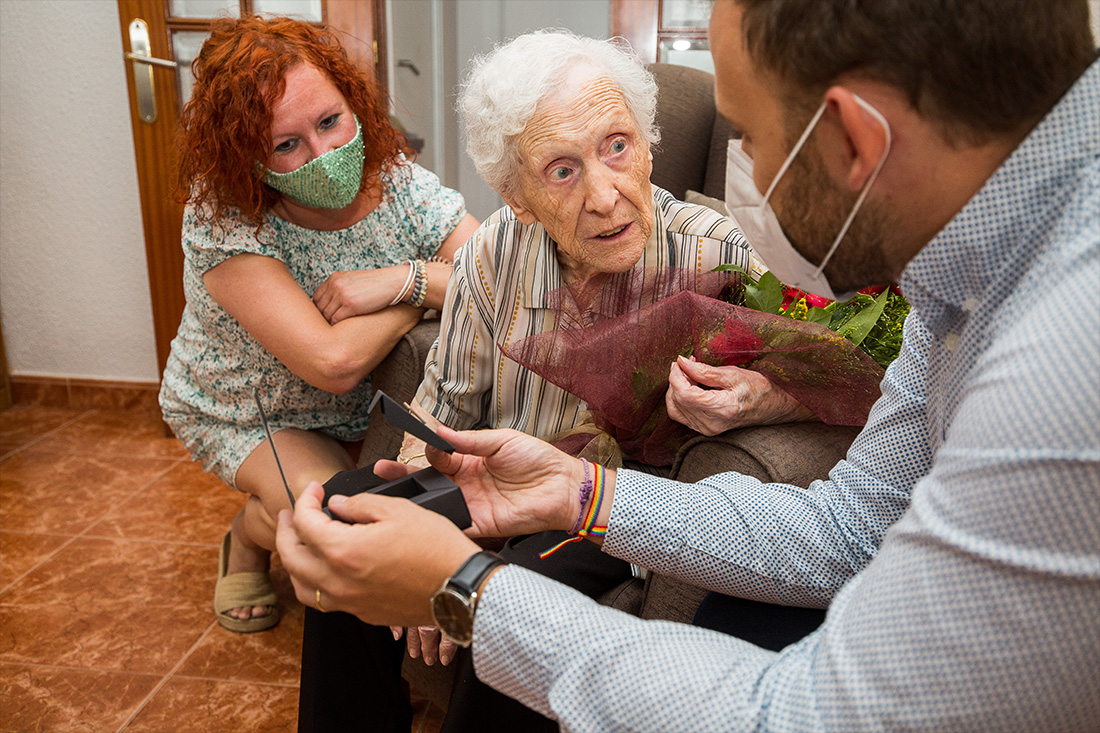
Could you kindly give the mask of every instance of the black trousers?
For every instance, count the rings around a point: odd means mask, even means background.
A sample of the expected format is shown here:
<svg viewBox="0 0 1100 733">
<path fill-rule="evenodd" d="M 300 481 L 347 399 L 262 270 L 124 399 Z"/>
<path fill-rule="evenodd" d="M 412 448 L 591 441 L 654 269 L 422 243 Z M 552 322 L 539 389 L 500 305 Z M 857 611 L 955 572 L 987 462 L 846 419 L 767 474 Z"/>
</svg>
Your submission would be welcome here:
<svg viewBox="0 0 1100 733">
<path fill-rule="evenodd" d="M 299 732 L 304 733 L 341 733 L 345 731 L 408 731 L 411 725 L 411 709 L 400 679 L 405 639 L 395 642 L 388 628 L 365 625 L 352 615 L 333 612 L 323 614 L 307 607 L 305 619 L 299 707 Z M 544 560 L 537 555 L 569 536 L 564 532 L 546 532 L 511 539 L 499 553 L 508 561 L 564 583 L 593 598 L 598 596 L 630 577 L 630 564 L 602 553 L 598 547 L 586 541 L 571 543 Z M 458 667 L 442 732 L 476 731 L 488 733 L 558 731 L 557 724 L 479 681 L 474 673 L 471 650 L 461 649 L 452 664 Z"/>
<path fill-rule="evenodd" d="M 404 639 L 395 642 L 389 628 L 364 624 L 355 616 L 340 612 L 325 613 L 307 606 L 305 611 L 298 725 L 299 733 L 374 731 L 389 733 L 409 733 L 412 720 L 412 709 L 402 683 L 401 670 L 405 645 Z"/>
<path fill-rule="evenodd" d="M 731 635 L 772 651 L 778 651 L 801 639 L 818 628 L 825 618 L 825 610 L 773 605 L 752 600 L 728 596 L 712 592 L 705 596 L 694 616 L 693 625 Z"/>
</svg>

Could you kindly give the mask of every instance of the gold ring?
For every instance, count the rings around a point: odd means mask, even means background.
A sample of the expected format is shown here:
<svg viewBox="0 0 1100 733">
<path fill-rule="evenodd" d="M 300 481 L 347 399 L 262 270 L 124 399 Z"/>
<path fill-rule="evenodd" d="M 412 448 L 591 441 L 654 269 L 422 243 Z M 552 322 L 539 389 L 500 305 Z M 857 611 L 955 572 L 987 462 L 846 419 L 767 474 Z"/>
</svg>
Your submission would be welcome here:
<svg viewBox="0 0 1100 733">
<path fill-rule="evenodd" d="M 422 457 L 426 457 L 426 453 L 421 453 L 405 457 L 399 457 L 397 462 L 407 465 L 412 461 Z"/>
<path fill-rule="evenodd" d="M 317 608 L 323 613 L 327 612 L 325 608 L 322 606 L 321 599 L 321 590 L 318 588 L 315 593 L 315 600 Z"/>
</svg>

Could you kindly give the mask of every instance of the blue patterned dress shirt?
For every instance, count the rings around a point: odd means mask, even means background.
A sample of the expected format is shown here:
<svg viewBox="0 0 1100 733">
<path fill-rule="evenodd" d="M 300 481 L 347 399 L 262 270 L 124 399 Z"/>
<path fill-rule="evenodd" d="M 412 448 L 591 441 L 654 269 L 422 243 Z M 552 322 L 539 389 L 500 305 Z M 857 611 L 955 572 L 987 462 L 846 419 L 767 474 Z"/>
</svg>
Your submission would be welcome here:
<svg viewBox="0 0 1100 733">
<path fill-rule="evenodd" d="M 580 594 L 521 568 L 505 567 L 488 582 L 476 616 L 474 654 L 479 678 L 576 731 L 895 730 L 911 729 L 1021 731 L 1100 730 L 1100 78 L 1100 63 L 1095 63 L 947 226 L 907 266 L 900 285 L 914 308 L 906 324 L 902 354 L 885 374 L 881 397 L 844 461 L 807 490 L 726 473 L 689 485 L 623 470 L 619 473 L 604 551 L 717 591 L 780 604 L 828 607 L 827 620 L 816 632 L 776 654 L 712 631 L 661 621 L 645 621 L 596 604 Z"/>
</svg>

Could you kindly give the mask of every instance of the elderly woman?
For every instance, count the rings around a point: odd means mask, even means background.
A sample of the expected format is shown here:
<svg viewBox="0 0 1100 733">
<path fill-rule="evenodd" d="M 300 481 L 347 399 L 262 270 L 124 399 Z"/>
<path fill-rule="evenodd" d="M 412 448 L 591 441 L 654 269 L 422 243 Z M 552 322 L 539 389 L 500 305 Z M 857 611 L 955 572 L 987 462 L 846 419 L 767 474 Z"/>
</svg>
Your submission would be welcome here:
<svg viewBox="0 0 1100 733">
<path fill-rule="evenodd" d="M 468 152 L 482 176 L 508 204 L 490 217 L 463 250 L 448 290 L 440 337 L 427 357 L 425 377 L 414 402 L 423 415 L 456 429 L 512 427 L 544 438 L 575 426 L 585 409 L 584 402 L 504 356 L 501 349 L 551 329 L 564 317 L 575 323 L 600 310 L 608 282 L 634 274 L 638 282 L 656 272 L 675 270 L 703 275 L 719 264 L 733 263 L 748 269 L 752 253 L 746 241 L 731 221 L 703 207 L 686 204 L 651 184 L 652 149 L 660 140 L 654 121 L 657 91 L 654 79 L 634 55 L 612 43 L 558 33 L 531 33 L 475 60 L 459 101 Z M 803 408 L 783 393 L 764 387 L 748 398 L 741 424 L 782 421 L 804 415 Z M 401 458 L 416 461 L 420 448 L 407 438 Z M 563 291 L 571 295 L 555 308 L 553 296 Z M 725 428 L 737 426 L 732 415 Z"/>
<path fill-rule="evenodd" d="M 480 173 L 508 204 L 486 220 L 458 255 L 442 312 L 441 336 L 428 355 L 425 377 L 412 406 L 426 420 L 458 429 L 511 427 L 544 438 L 576 426 L 586 409 L 583 401 L 507 358 L 499 348 L 554 328 L 563 319 L 581 323 L 607 308 L 608 284 L 632 278 L 638 283 L 659 272 L 706 273 L 723 262 L 750 267 L 751 250 L 732 222 L 705 207 L 686 204 L 651 184 L 652 149 L 660 137 L 654 123 L 657 89 L 654 79 L 633 53 L 613 43 L 563 33 L 537 32 L 516 39 L 474 62 L 459 101 L 468 150 Z M 350 618 L 307 613 L 300 726 L 304 729 L 334 729 L 378 716 L 378 707 L 320 706 L 316 699 L 353 699 L 352 690 L 378 684 L 360 678 L 377 653 L 368 643 L 358 650 L 349 646 L 358 635 Z M 563 531 L 510 539 L 500 554 L 596 597 L 631 576 L 630 566 L 587 543 L 568 544 L 545 560 L 538 556 L 568 537 Z M 556 730 L 556 725 L 475 680 L 469 655 L 463 654 L 445 730 Z M 802 416 L 798 404 L 767 388 L 754 392 L 752 411 L 763 404 L 760 419 L 773 421 Z M 409 636 L 411 654 L 423 640 L 425 659 L 435 658 L 435 636 L 426 630 Z M 422 460 L 423 446 L 407 436 L 400 459 L 415 464 Z M 445 664 L 454 647 L 440 649 Z"/>
<path fill-rule="evenodd" d="M 274 541 L 274 516 L 289 504 L 281 472 L 294 492 L 354 466 L 367 422 L 371 371 L 428 308 L 440 308 L 450 267 L 428 259 L 448 259 L 477 226 L 457 192 L 443 188 L 435 176 L 405 159 L 405 139 L 389 123 L 387 102 L 329 32 L 288 18 L 250 18 L 216 20 L 193 66 L 195 89 L 181 116 L 180 181 L 187 204 L 183 224 L 185 311 L 165 369 L 160 400 L 166 422 L 203 467 L 249 497 L 222 542 L 214 605 L 219 624 L 234 632 L 260 631 L 278 623 L 277 599 L 267 572 Z M 266 437 L 252 389 L 259 389 L 282 463 L 280 471 Z"/>
</svg>

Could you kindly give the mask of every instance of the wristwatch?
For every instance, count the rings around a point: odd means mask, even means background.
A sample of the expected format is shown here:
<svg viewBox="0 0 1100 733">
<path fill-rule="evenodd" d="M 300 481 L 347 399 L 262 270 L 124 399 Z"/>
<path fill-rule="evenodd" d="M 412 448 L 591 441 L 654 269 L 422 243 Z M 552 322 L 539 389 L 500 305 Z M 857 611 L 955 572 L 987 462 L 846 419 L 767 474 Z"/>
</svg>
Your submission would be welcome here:
<svg viewBox="0 0 1100 733">
<path fill-rule="evenodd" d="M 478 590 L 486 577 L 496 567 L 507 564 L 505 560 L 495 553 L 487 551 L 481 551 L 468 558 L 431 598 L 431 611 L 434 623 L 446 638 L 463 647 L 467 647 L 472 643 L 474 616 L 479 597 Z"/>
</svg>

